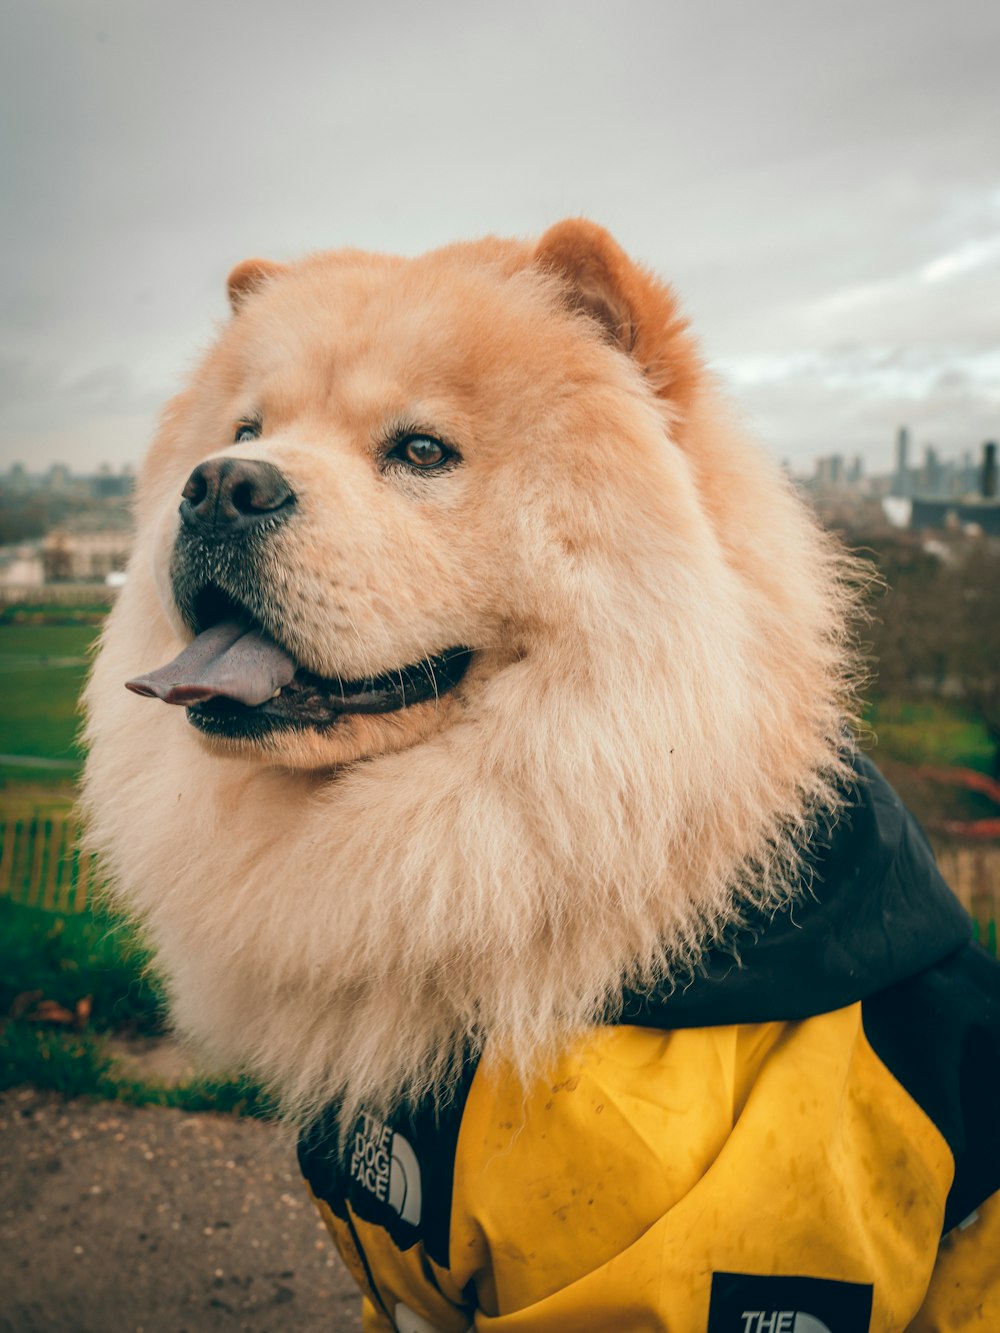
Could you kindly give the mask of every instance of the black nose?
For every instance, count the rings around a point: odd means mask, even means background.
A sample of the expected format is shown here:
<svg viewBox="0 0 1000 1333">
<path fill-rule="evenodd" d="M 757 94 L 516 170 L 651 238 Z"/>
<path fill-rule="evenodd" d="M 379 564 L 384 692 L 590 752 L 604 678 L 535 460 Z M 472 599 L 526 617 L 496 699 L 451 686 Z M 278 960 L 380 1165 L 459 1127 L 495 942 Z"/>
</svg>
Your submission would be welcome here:
<svg viewBox="0 0 1000 1333">
<path fill-rule="evenodd" d="M 184 523 L 206 535 L 226 536 L 264 521 L 286 518 L 294 506 L 295 496 L 281 472 L 270 463 L 254 460 L 228 458 L 209 460 L 195 468 L 185 485 L 179 511 Z"/>
</svg>

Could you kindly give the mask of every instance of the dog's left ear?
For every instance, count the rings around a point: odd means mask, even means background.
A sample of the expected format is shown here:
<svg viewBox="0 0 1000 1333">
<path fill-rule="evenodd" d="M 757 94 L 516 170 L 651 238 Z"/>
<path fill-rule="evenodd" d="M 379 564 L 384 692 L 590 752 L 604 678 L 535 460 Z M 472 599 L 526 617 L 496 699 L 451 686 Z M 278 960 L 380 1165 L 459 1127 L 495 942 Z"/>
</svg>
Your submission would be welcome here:
<svg viewBox="0 0 1000 1333">
<path fill-rule="evenodd" d="M 248 296 L 263 286 L 270 280 L 286 271 L 285 265 L 261 258 L 250 258 L 236 265 L 230 273 L 227 280 L 227 290 L 231 308 L 234 314 L 237 313 Z"/>
<path fill-rule="evenodd" d="M 682 411 L 689 404 L 701 375 L 701 362 L 673 292 L 650 272 L 632 261 L 606 230 L 584 219 L 568 219 L 553 226 L 542 236 L 535 253 L 535 263 L 562 278 L 567 305 L 593 318 L 609 341 L 637 361 L 659 396 L 667 399 Z"/>
</svg>

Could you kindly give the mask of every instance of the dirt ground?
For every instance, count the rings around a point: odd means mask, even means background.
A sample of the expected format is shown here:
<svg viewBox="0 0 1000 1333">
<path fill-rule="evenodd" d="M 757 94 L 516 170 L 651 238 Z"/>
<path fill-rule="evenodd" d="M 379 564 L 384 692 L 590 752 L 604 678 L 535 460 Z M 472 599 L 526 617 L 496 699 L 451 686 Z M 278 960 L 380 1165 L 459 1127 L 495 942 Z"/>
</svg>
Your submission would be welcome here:
<svg viewBox="0 0 1000 1333">
<path fill-rule="evenodd" d="M 210 1330 L 246 1330 L 250 1333 L 337 1333 L 360 1329 L 360 1300 L 304 1190 L 290 1138 L 275 1126 L 247 1119 L 85 1101 L 69 1102 L 31 1090 L 0 1094 L 0 1329 L 4 1333 L 206 1333 Z"/>
</svg>

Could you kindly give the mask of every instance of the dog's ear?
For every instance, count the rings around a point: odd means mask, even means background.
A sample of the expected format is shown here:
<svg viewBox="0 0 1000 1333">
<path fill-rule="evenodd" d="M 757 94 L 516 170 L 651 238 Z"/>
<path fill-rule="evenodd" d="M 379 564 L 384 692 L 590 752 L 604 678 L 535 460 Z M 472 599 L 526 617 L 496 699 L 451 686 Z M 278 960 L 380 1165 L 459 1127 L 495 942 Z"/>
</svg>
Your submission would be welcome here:
<svg viewBox="0 0 1000 1333">
<path fill-rule="evenodd" d="M 606 230 L 584 219 L 568 219 L 553 226 L 542 236 L 535 253 L 535 263 L 563 279 L 564 298 L 571 308 L 591 316 L 614 345 L 637 361 L 658 394 L 682 410 L 689 404 L 701 375 L 701 362 L 673 292 L 650 272 L 632 261 Z"/>
<path fill-rule="evenodd" d="M 228 296 L 233 313 L 237 313 L 247 297 L 257 290 L 272 278 L 286 271 L 286 267 L 279 263 L 259 258 L 250 258 L 239 263 L 230 273 L 227 280 Z"/>
<path fill-rule="evenodd" d="M 583 219 L 569 219 L 550 227 L 539 243 L 535 258 L 539 265 L 558 274 L 565 282 L 565 298 L 570 306 L 589 315 L 597 321 L 608 338 L 628 353 L 632 352 L 635 339 L 633 315 L 628 296 L 628 270 L 630 262 L 610 235 L 603 229 Z"/>
</svg>

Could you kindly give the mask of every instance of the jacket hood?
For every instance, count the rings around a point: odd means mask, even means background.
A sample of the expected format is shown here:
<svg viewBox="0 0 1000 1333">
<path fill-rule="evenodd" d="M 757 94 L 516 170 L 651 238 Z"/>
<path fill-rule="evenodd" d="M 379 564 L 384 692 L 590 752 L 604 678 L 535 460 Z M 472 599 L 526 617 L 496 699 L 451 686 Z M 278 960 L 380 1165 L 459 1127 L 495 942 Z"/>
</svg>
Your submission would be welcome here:
<svg viewBox="0 0 1000 1333">
<path fill-rule="evenodd" d="M 803 1019 L 853 1004 L 920 972 L 967 943 L 972 932 L 970 919 L 940 874 L 923 830 L 867 756 L 857 755 L 847 802 L 834 820 L 819 820 L 804 859 L 801 890 L 783 910 L 751 916 L 741 929 L 708 951 L 691 979 L 642 994 L 629 992 L 611 1022 L 669 1029 Z"/>
</svg>

